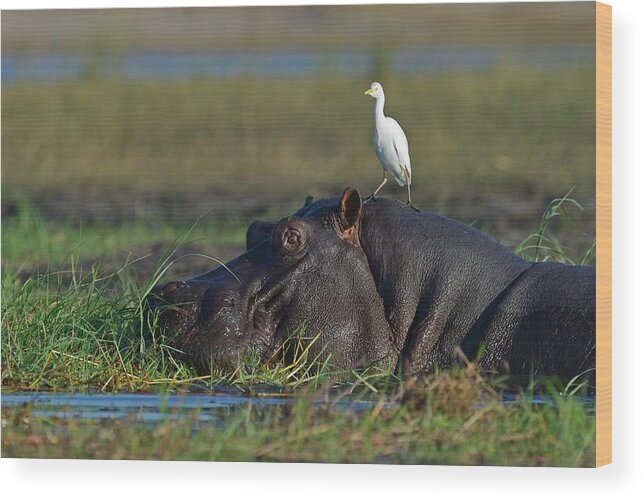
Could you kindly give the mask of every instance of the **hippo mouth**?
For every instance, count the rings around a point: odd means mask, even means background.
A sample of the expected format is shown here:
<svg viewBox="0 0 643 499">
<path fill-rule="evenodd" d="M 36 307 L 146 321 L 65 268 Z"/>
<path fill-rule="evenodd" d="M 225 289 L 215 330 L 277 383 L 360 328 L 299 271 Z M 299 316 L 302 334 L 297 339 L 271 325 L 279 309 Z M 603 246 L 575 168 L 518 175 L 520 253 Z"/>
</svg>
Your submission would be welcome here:
<svg viewBox="0 0 643 499">
<path fill-rule="evenodd" d="M 199 372 L 211 372 L 215 370 L 229 370 L 239 366 L 247 358 L 256 359 L 262 362 L 268 361 L 279 348 L 279 338 L 284 335 L 284 312 L 290 300 L 289 288 L 284 280 L 266 277 L 241 285 L 238 280 L 233 281 L 228 277 L 222 277 L 219 282 L 206 283 L 197 279 L 188 281 L 173 281 L 154 289 L 148 299 L 148 312 L 157 311 L 157 326 L 167 334 L 183 358 L 190 359 Z"/>
</svg>

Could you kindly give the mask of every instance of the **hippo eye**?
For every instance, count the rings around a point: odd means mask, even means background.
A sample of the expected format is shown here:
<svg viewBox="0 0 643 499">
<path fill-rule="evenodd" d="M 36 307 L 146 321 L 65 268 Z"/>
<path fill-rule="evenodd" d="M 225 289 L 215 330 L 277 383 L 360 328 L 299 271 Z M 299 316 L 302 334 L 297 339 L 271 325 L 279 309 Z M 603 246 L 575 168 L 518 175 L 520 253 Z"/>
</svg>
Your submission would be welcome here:
<svg viewBox="0 0 643 499">
<path fill-rule="evenodd" d="M 283 244 L 285 249 L 289 251 L 293 251 L 299 247 L 301 243 L 301 235 L 299 231 L 295 229 L 289 229 L 284 232 L 283 239 Z"/>
</svg>

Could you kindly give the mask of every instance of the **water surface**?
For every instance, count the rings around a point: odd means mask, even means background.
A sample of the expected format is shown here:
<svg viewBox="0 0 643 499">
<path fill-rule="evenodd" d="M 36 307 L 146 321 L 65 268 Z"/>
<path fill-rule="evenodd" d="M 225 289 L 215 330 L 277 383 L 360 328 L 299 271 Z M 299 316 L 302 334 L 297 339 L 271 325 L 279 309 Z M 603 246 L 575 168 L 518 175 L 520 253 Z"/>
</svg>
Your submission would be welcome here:
<svg viewBox="0 0 643 499">
<path fill-rule="evenodd" d="M 0 405 L 5 408 L 18 408 L 29 404 L 32 416 L 68 419 L 97 420 L 129 418 L 141 423 L 156 423 L 168 420 L 177 420 L 185 416 L 196 416 L 198 421 L 220 423 L 234 414 L 248 410 L 249 404 L 254 408 L 264 408 L 272 406 L 292 406 L 297 399 L 290 396 L 282 396 L 278 393 L 268 393 L 257 396 L 245 396 L 232 391 L 212 394 L 196 393 L 164 394 L 142 393 L 118 393 L 114 394 L 96 393 L 71 393 L 21 392 L 3 393 L 0 399 Z M 333 410 L 346 410 L 359 412 L 373 408 L 378 401 L 359 398 L 350 398 L 340 400 L 332 404 Z M 314 404 L 327 404 L 328 400 L 320 399 L 312 399 Z M 384 406 L 396 406 L 391 401 Z"/>
<path fill-rule="evenodd" d="M 75 80 L 90 76 L 113 77 L 131 79 L 153 79 L 172 80 L 199 77 L 230 77 L 244 74 L 263 77 L 279 76 L 300 77 L 318 72 L 329 71 L 359 75 L 377 72 L 383 63 L 396 74 L 411 74 L 452 71 L 486 71 L 502 65 L 523 68 L 555 69 L 560 68 L 589 67 L 595 65 L 595 49 L 593 45 L 581 44 L 518 46 L 511 48 L 476 46 L 439 46 L 393 50 L 384 55 L 368 50 L 331 51 L 327 50 L 300 50 L 245 51 L 235 50 L 207 52 L 136 51 L 100 56 L 75 52 L 33 53 L 7 53 L 2 55 L 2 84 L 24 82 L 56 82 L 62 80 Z"/>
<path fill-rule="evenodd" d="M 127 418 L 140 423 L 157 423 L 169 420 L 177 420 L 186 416 L 194 417 L 199 422 L 213 423 L 223 426 L 231 416 L 248 410 L 249 405 L 257 409 L 279 406 L 283 407 L 292 406 L 296 401 L 296 397 L 278 393 L 267 393 L 251 396 L 244 395 L 232 389 L 224 390 L 219 393 L 177 393 L 166 394 L 144 393 L 117 393 L 113 394 L 97 393 L 4 392 L 0 399 L 0 405 L 4 408 L 17 408 L 28 405 L 33 416 L 66 419 L 91 420 L 111 420 Z M 360 412 L 373 409 L 379 400 L 379 395 L 347 396 L 330 400 L 332 410 Z M 519 394 L 503 394 L 503 403 L 508 406 L 521 402 L 523 398 Z M 594 411 L 595 403 L 594 397 L 575 397 L 586 406 L 589 414 Z M 550 405 L 554 403 L 551 398 L 537 395 L 530 400 L 533 404 Z M 312 403 L 321 407 L 327 407 L 329 399 L 312 397 Z M 388 401 L 382 406 L 387 408 L 399 406 L 398 402 Z"/>
</svg>

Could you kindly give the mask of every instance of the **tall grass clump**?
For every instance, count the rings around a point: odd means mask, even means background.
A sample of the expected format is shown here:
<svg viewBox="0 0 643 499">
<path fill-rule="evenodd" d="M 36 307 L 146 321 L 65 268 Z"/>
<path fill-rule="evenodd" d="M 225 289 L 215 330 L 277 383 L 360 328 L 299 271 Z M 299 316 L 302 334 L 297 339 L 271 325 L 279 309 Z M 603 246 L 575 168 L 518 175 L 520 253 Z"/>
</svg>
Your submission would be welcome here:
<svg viewBox="0 0 643 499">
<path fill-rule="evenodd" d="M 174 354 L 167 345 L 159 343 L 140 352 L 132 335 L 140 321 L 135 294 L 125 291 L 116 277 L 102 278 L 96 267 L 87 275 L 78 275 L 73 271 L 35 275 L 23 281 L 5 272 L 2 283 L 2 315 L 3 319 L 2 350 L 2 385 L 6 388 L 35 390 L 54 389 L 134 390 L 148 388 L 152 385 L 177 382 L 194 377 L 190 371 L 174 360 Z"/>
<path fill-rule="evenodd" d="M 48 389 L 90 389 L 106 391 L 150 389 L 155 386 L 175 386 L 197 380 L 191 369 L 176 360 L 179 353 L 171 347 L 162 334 L 153 342 L 146 342 L 144 331 L 148 315 L 153 326 L 159 313 L 146 314 L 147 296 L 171 265 L 177 260 L 176 251 L 188 242 L 188 237 L 200 219 L 197 219 L 191 227 L 178 236 L 161 257 L 150 279 L 141 286 L 125 277 L 128 261 L 117 271 L 105 275 L 101 273 L 99 265 L 93 265 L 88 273 L 77 267 L 79 249 L 68 256 L 69 269 L 55 272 L 35 273 L 25 279 L 8 269 L 2 275 L 2 385 L 6 388 L 37 390 Z"/>
<path fill-rule="evenodd" d="M 569 255 L 567 249 L 561 242 L 554 233 L 553 226 L 554 221 L 559 220 L 564 224 L 570 222 L 569 208 L 584 209 L 575 199 L 570 197 L 574 189 L 573 188 L 563 196 L 552 200 L 544 211 L 537 229 L 521 241 L 515 249 L 516 253 L 534 262 L 547 261 L 552 260 L 571 265 L 577 264 L 584 265 L 590 262 L 594 255 L 596 243 L 595 239 L 579 260 L 575 262 Z"/>
</svg>

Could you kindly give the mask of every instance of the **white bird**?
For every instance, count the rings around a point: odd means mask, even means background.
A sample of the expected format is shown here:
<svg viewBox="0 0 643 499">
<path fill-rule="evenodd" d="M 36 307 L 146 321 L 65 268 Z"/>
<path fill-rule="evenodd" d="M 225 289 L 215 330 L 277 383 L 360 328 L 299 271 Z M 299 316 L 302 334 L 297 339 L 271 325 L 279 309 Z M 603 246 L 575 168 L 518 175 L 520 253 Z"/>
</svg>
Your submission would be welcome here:
<svg viewBox="0 0 643 499">
<path fill-rule="evenodd" d="M 374 81 L 364 94 L 369 95 L 375 99 L 374 110 L 374 140 L 375 152 L 380 163 L 383 168 L 383 180 L 379 186 L 366 200 L 374 199 L 377 194 L 387 182 L 386 172 L 390 174 L 400 186 L 406 186 L 408 195 L 407 205 L 417 210 L 411 201 L 411 192 L 410 192 L 412 173 L 407 139 L 403 130 L 396 120 L 384 115 L 385 96 L 382 85 Z"/>
</svg>

